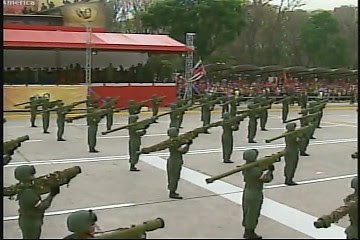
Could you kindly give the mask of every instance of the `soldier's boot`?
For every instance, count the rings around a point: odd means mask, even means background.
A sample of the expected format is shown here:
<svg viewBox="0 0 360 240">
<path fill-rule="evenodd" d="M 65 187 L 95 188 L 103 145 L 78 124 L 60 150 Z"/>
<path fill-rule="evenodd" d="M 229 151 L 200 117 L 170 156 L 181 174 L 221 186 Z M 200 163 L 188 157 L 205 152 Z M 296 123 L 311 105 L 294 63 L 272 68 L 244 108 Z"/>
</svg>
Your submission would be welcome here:
<svg viewBox="0 0 360 240">
<path fill-rule="evenodd" d="M 62 138 L 58 138 L 57 141 L 66 141 L 66 140 Z"/>
<path fill-rule="evenodd" d="M 249 139 L 248 143 L 258 143 L 252 139 Z"/>
<path fill-rule="evenodd" d="M 262 236 L 257 235 L 254 230 L 245 229 L 245 231 L 243 237 L 246 239 L 262 239 Z"/>
<path fill-rule="evenodd" d="M 291 179 L 286 179 L 285 181 L 285 185 L 292 186 L 299 185 Z"/>
<path fill-rule="evenodd" d="M 92 148 L 88 151 L 91 153 L 98 153 L 99 151 L 94 148 Z"/>
<path fill-rule="evenodd" d="M 304 151 L 300 151 L 300 156 L 311 156 Z"/>
<path fill-rule="evenodd" d="M 313 136 L 311 136 L 310 139 L 317 139 Z"/>
<path fill-rule="evenodd" d="M 235 163 L 229 159 L 224 159 L 223 162 L 226 163 Z"/>
<path fill-rule="evenodd" d="M 47 131 L 43 131 L 44 134 L 49 134 L 51 133 Z"/>
<path fill-rule="evenodd" d="M 269 131 L 265 128 L 261 128 L 261 131 Z"/>
<path fill-rule="evenodd" d="M 135 164 L 130 164 L 130 171 L 141 171 L 135 167 Z"/>
<path fill-rule="evenodd" d="M 183 197 L 182 197 L 177 193 L 174 191 L 170 191 L 169 196 L 169 198 L 178 199 L 183 199 Z"/>
<path fill-rule="evenodd" d="M 34 122 L 33 124 L 32 122 L 31 127 L 37 127 Z"/>
</svg>

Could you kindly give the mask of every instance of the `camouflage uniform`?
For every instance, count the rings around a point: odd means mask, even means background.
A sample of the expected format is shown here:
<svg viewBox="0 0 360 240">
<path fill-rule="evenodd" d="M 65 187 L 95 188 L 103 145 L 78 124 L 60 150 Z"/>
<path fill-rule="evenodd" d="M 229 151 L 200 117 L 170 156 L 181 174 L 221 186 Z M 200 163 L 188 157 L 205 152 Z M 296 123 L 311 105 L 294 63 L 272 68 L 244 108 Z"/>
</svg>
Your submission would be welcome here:
<svg viewBox="0 0 360 240">
<path fill-rule="evenodd" d="M 246 239 L 261 239 L 261 236 L 259 236 L 255 233 L 255 229 L 258 223 L 258 218 L 259 218 L 263 201 L 263 184 L 270 182 L 273 178 L 273 174 L 274 168 L 272 164 L 264 175 L 263 170 L 258 167 L 254 167 L 247 169 L 243 170 L 242 175 L 243 173 L 245 185 L 242 201 L 243 217 L 242 225 L 245 229 L 244 236 L 242 236 Z M 244 151 L 243 156 L 244 160 L 248 163 L 256 161 L 258 154 L 257 150 L 253 149 Z"/>
</svg>

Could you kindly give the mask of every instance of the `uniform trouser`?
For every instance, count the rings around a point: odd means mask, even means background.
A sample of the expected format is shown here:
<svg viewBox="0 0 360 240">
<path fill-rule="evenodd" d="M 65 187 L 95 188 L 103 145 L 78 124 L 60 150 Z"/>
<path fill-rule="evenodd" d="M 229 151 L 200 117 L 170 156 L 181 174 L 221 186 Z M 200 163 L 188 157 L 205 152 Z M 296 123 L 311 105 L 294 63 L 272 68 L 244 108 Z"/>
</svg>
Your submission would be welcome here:
<svg viewBox="0 0 360 240">
<path fill-rule="evenodd" d="M 304 137 L 302 137 L 299 145 L 300 153 L 305 153 L 309 144 L 310 139 L 309 137 L 311 136 L 307 135 Z"/>
<path fill-rule="evenodd" d="M 261 129 L 265 129 L 268 118 L 268 113 L 266 110 L 265 112 L 261 114 L 260 121 L 260 125 Z"/>
<path fill-rule="evenodd" d="M 316 127 L 314 126 L 312 126 L 310 134 L 310 138 L 313 137 L 314 133 L 316 129 Z M 312 123 L 315 124 L 317 123 Z"/>
<path fill-rule="evenodd" d="M 37 109 L 31 109 L 30 114 L 31 112 L 31 116 L 30 119 L 32 127 L 34 124 L 35 126 L 36 116 Z"/>
<path fill-rule="evenodd" d="M 58 131 L 57 132 L 57 138 L 60 139 L 61 139 L 64 133 L 65 121 L 57 120 Z"/>
<path fill-rule="evenodd" d="M 283 107 L 282 110 L 282 120 L 284 123 L 287 119 L 288 114 L 289 110 L 289 108 L 287 107 Z"/>
<path fill-rule="evenodd" d="M 168 190 L 174 192 L 177 190 L 178 184 L 179 178 L 180 180 L 181 169 L 183 162 L 182 160 L 174 159 L 169 158 L 167 161 L 167 167 L 168 185 Z"/>
<path fill-rule="evenodd" d="M 205 114 L 203 117 L 203 126 L 208 126 L 210 124 L 211 116 L 210 114 Z"/>
<path fill-rule="evenodd" d="M 256 135 L 257 127 L 257 121 L 249 121 L 248 130 L 248 139 L 249 141 L 253 141 Z"/>
<path fill-rule="evenodd" d="M 236 110 L 231 110 L 230 108 L 230 115 L 231 117 L 235 117 L 236 115 Z"/>
<path fill-rule="evenodd" d="M 298 163 L 299 157 L 299 153 L 297 149 L 292 149 L 288 150 L 287 148 L 287 152 L 285 156 L 285 162 L 284 173 L 286 180 L 292 180 L 294 176 Z"/>
<path fill-rule="evenodd" d="M 179 126 L 179 120 L 174 120 L 170 122 L 170 127 L 174 127 L 178 129 L 179 129 L 180 124 Z"/>
<path fill-rule="evenodd" d="M 152 116 L 157 116 L 158 114 L 158 107 L 152 107 Z"/>
<path fill-rule="evenodd" d="M 306 109 L 307 105 L 307 103 L 306 102 L 302 102 L 300 103 L 301 109 Z"/>
<path fill-rule="evenodd" d="M 139 154 L 137 154 L 137 150 L 138 152 L 140 149 L 140 145 L 141 145 L 139 141 L 129 140 L 129 153 L 130 157 L 129 162 L 134 165 L 138 163 L 139 159 Z"/>
<path fill-rule="evenodd" d="M 351 225 L 347 227 L 345 231 L 346 237 L 346 239 L 358 239 L 358 226 L 354 224 L 355 225 Z"/>
<path fill-rule="evenodd" d="M 222 138 L 222 142 L 223 158 L 224 161 L 229 161 L 231 157 L 231 155 L 233 151 L 233 137 L 231 136 L 224 136 L 223 134 Z"/>
<path fill-rule="evenodd" d="M 323 111 L 320 111 L 320 115 L 317 119 L 317 125 L 316 125 L 318 129 L 320 127 L 320 123 L 323 116 Z"/>
<path fill-rule="evenodd" d="M 96 126 L 88 126 L 88 141 L 89 149 L 91 150 L 95 150 L 96 142 L 97 139 L 96 139 L 98 127 Z"/>
<path fill-rule="evenodd" d="M 227 112 L 229 112 L 229 106 L 227 105 L 223 105 L 222 110 L 222 114 L 223 114 Z"/>
<path fill-rule="evenodd" d="M 263 195 L 262 190 L 250 190 L 246 188 L 245 189 L 243 193 L 242 205 L 243 213 L 243 217 L 242 226 L 243 226 L 248 230 L 255 230 L 256 226 L 257 226 L 263 201 Z"/>
<path fill-rule="evenodd" d="M 177 129 L 178 127 L 179 129 L 183 121 L 184 113 L 181 113 L 179 117 Z"/>
<path fill-rule="evenodd" d="M 50 112 L 45 112 L 47 113 L 43 113 L 42 117 L 43 121 L 43 131 L 46 132 L 47 132 L 47 131 L 49 127 L 50 116 Z"/>
<path fill-rule="evenodd" d="M 107 130 L 110 130 L 113 124 L 113 112 L 112 114 L 111 112 L 107 114 L 106 117 L 106 122 Z"/>
<path fill-rule="evenodd" d="M 23 239 L 39 239 L 41 234 L 42 226 L 43 222 L 42 219 L 40 219 L 32 217 L 28 217 L 20 216 L 18 221 L 20 228 L 22 232 Z"/>
</svg>

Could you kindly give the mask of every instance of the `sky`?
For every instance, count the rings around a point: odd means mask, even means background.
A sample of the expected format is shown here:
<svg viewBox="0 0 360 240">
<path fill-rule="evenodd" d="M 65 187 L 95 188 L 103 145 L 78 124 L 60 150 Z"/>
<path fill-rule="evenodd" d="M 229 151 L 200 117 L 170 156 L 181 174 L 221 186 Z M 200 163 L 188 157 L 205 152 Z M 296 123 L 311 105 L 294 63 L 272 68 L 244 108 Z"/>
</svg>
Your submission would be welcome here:
<svg viewBox="0 0 360 240">
<path fill-rule="evenodd" d="M 306 5 L 302 7 L 301 8 L 301 9 L 308 10 L 315 10 L 319 9 L 328 10 L 332 10 L 336 7 L 339 7 L 345 5 L 349 5 L 358 6 L 358 0 L 303 0 L 303 1 Z M 281 2 L 281 0 L 273 0 L 272 3 L 273 4 L 277 4 Z M 287 0 L 285 0 L 286 3 Z"/>
</svg>

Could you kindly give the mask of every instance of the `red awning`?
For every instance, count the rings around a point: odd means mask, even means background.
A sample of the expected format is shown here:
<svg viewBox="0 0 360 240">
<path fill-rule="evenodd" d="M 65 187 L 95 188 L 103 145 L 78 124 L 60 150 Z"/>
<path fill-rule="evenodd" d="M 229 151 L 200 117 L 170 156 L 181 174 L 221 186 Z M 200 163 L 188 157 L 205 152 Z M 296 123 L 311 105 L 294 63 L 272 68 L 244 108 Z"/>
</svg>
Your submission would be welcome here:
<svg viewBox="0 0 360 240">
<path fill-rule="evenodd" d="M 180 53 L 190 51 L 192 51 L 185 45 L 173 39 L 166 35 L 134 34 L 101 33 L 98 32 L 91 35 L 91 46 L 96 49 L 103 50 L 139 51 L 146 52 L 157 52 Z M 50 48 L 73 49 L 85 49 L 88 33 L 84 32 L 54 31 L 28 30 L 3 29 L 4 31 L 4 48 Z"/>
</svg>

